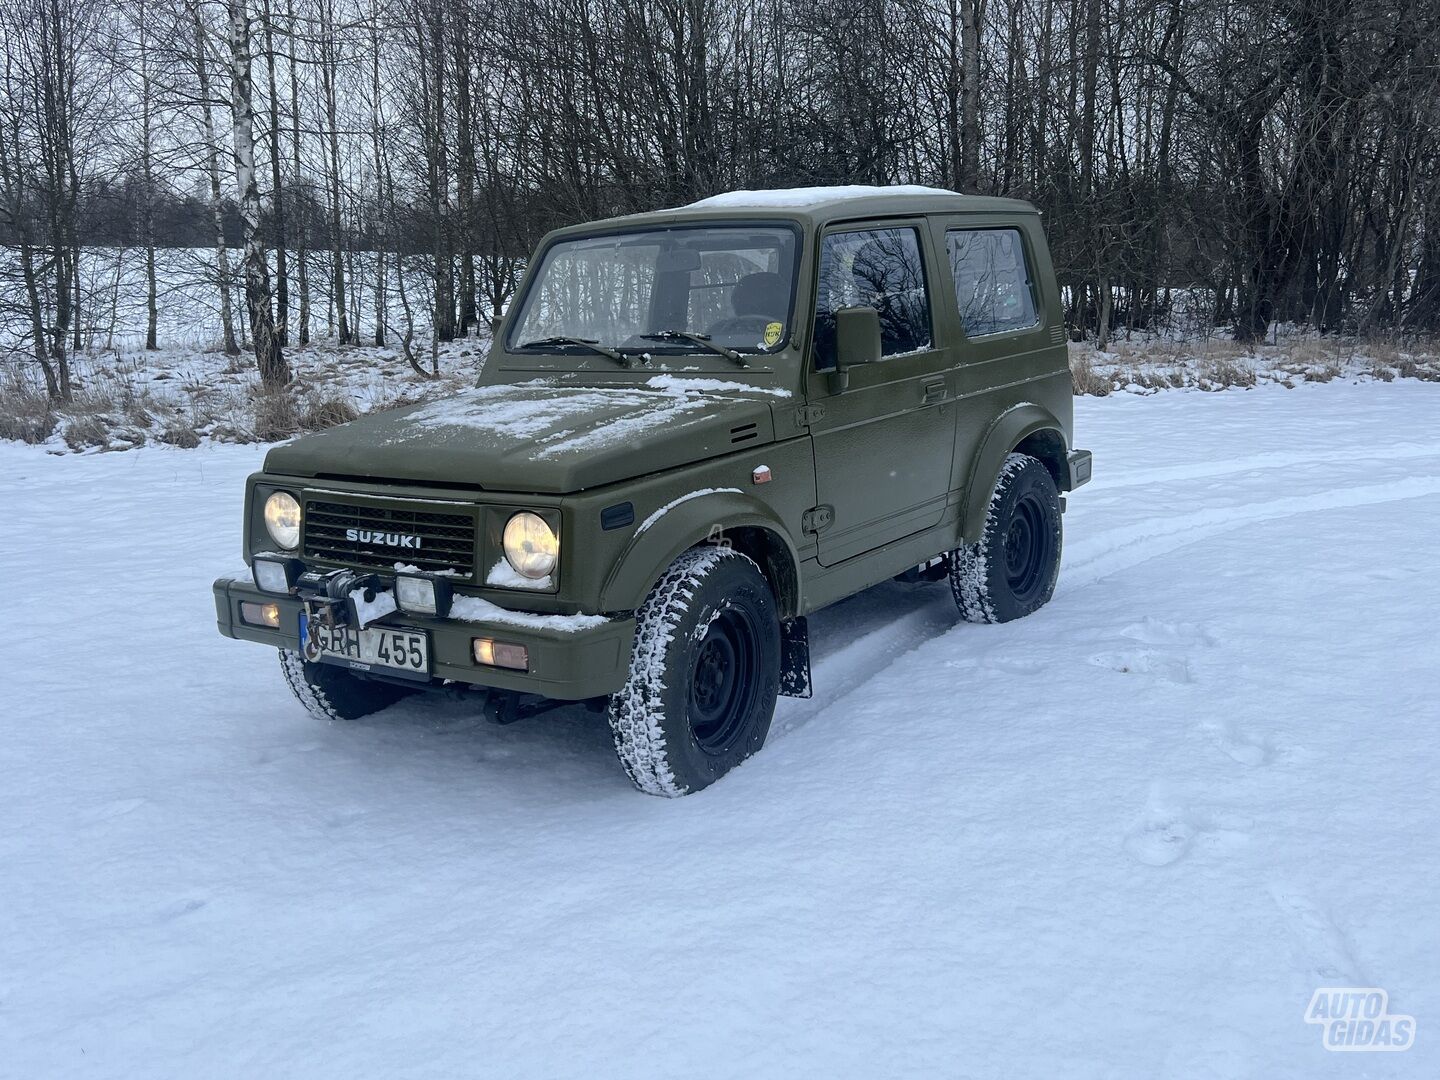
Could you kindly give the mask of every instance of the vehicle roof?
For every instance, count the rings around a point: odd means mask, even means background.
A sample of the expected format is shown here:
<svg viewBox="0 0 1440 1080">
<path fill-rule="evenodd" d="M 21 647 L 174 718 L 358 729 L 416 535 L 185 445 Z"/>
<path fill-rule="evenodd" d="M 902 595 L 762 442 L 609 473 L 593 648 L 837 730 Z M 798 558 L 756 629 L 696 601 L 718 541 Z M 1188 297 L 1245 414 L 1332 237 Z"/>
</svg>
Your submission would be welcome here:
<svg viewBox="0 0 1440 1080">
<path fill-rule="evenodd" d="M 732 219 L 738 216 L 802 220 L 820 227 L 832 221 L 879 216 L 985 212 L 1036 213 L 1034 206 L 1022 200 L 961 194 L 946 189 L 913 185 L 876 186 L 848 185 L 761 190 L 740 190 L 719 194 L 679 207 L 619 217 L 576 227 L 581 230 L 599 225 L 637 225 L 664 224 L 679 219 Z"/>
</svg>

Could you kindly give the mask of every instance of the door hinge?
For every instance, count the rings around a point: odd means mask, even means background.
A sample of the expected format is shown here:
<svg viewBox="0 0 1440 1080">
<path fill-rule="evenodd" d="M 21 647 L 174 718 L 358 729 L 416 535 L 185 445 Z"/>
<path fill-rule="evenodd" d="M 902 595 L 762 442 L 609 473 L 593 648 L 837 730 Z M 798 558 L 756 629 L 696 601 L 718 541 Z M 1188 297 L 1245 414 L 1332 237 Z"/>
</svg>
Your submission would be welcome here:
<svg viewBox="0 0 1440 1080">
<path fill-rule="evenodd" d="M 821 505 L 806 511 L 802 516 L 802 531 L 808 533 L 818 533 L 830 525 L 833 520 L 833 508 L 827 505 Z"/>
<path fill-rule="evenodd" d="M 808 404 L 797 407 L 796 418 L 797 426 L 806 427 L 819 422 L 825 415 L 824 405 L 814 404 Z"/>
</svg>

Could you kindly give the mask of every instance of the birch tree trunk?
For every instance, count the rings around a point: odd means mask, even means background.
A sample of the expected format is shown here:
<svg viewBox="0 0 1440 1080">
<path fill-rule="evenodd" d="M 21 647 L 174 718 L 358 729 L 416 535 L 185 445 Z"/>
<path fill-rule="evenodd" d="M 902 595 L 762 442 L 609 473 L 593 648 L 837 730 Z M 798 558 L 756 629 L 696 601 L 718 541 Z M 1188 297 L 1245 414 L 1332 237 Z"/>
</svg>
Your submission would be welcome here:
<svg viewBox="0 0 1440 1080">
<path fill-rule="evenodd" d="M 961 190 L 967 193 L 979 193 L 980 112 L 980 14 L 977 0 L 961 0 L 963 85 L 962 90 L 962 161 L 960 171 Z"/>
<path fill-rule="evenodd" d="M 322 40 L 320 68 L 326 123 L 327 170 L 332 273 L 332 300 L 336 321 L 337 342 L 343 345 L 354 341 L 347 311 L 346 273 L 343 251 L 340 198 L 340 160 L 339 156 L 337 87 L 338 69 L 338 43 L 336 39 L 333 0 L 322 0 L 319 6 Z"/>
<path fill-rule="evenodd" d="M 145 267 L 147 316 L 145 350 L 157 350 L 158 299 L 154 229 L 154 206 L 155 180 L 153 156 L 153 110 L 148 33 L 149 14 L 146 0 L 137 0 L 136 22 L 141 100 L 141 166 L 143 187 L 141 207 L 141 228 Z"/>
<path fill-rule="evenodd" d="M 0 219 L 14 232 L 25 293 L 25 316 L 30 331 L 33 354 L 45 380 L 47 395 L 51 401 L 59 401 L 61 397 L 59 380 L 47 354 L 43 307 L 40 296 L 40 286 L 35 264 L 35 247 L 26 211 L 27 195 L 26 177 L 22 168 L 18 125 L 8 125 L 0 135 L 0 198 Z"/>
<path fill-rule="evenodd" d="M 287 233 L 281 159 L 279 104 L 274 43 L 274 21 L 270 0 L 263 0 L 262 11 L 264 46 L 268 80 L 269 142 L 272 190 L 271 194 L 276 262 L 275 308 L 277 341 L 282 347 L 288 345 L 289 303 Z"/>
<path fill-rule="evenodd" d="M 290 45 L 288 54 L 292 129 L 291 142 L 293 173 L 297 186 L 301 183 L 302 171 L 299 86 L 297 57 L 295 48 L 296 32 L 296 18 L 293 0 L 287 0 L 286 13 L 289 30 Z M 297 225 L 297 277 L 299 292 L 299 343 L 302 347 L 309 344 L 311 307 L 308 273 L 308 225 L 306 209 L 303 205 Z"/>
<path fill-rule="evenodd" d="M 280 390 L 289 380 L 289 369 L 276 334 L 267 265 L 259 231 L 261 208 L 254 163 L 254 110 L 249 19 L 245 0 L 227 0 L 231 78 L 231 102 L 235 167 L 242 229 L 245 290 L 252 342 L 262 383 L 267 390 Z"/>
<path fill-rule="evenodd" d="M 454 29 L 455 53 L 454 69 L 456 121 L 459 254 L 459 335 L 467 337 L 477 320 L 474 245 L 474 190 L 476 167 L 472 107 L 472 88 L 470 43 L 471 29 L 467 17 L 461 17 Z M 460 5 L 461 12 L 468 16 L 468 6 Z"/>
<path fill-rule="evenodd" d="M 220 175 L 219 152 L 213 119 L 209 65 L 206 53 L 206 35 L 198 3 L 192 10 L 195 33 L 195 63 L 201 104 L 212 221 L 215 232 L 215 247 L 224 351 L 227 355 L 236 356 L 240 351 L 235 334 L 231 298 L 231 274 L 224 225 L 224 209 Z"/>
<path fill-rule="evenodd" d="M 54 303 L 49 345 L 50 359 L 58 376 L 60 399 L 69 402 L 73 393 L 67 346 L 73 319 L 78 325 L 78 245 L 75 221 L 79 194 L 75 142 L 75 60 L 77 51 L 75 14 L 59 0 L 43 0 L 35 9 L 39 34 L 37 94 L 42 122 L 38 143 L 39 171 L 43 175 Z"/>
<path fill-rule="evenodd" d="M 380 13 L 378 0 L 372 0 L 371 11 L 371 131 L 373 162 L 377 188 L 377 203 L 375 237 L 376 274 L 373 299 L 374 307 L 374 345 L 385 346 L 388 321 L 388 281 L 387 246 L 391 241 L 391 227 L 393 223 L 393 206 L 387 208 L 380 197 L 384 190 L 385 165 L 383 146 L 384 100 L 381 76 Z"/>
</svg>

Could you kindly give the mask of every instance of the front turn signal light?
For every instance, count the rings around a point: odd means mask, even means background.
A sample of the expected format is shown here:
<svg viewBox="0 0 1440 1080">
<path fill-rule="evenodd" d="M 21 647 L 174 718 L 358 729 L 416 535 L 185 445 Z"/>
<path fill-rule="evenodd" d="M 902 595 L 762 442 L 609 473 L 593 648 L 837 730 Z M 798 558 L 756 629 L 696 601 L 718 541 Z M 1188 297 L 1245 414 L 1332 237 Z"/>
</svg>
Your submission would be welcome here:
<svg viewBox="0 0 1440 1080">
<path fill-rule="evenodd" d="M 280 624 L 280 610 L 278 605 L 274 603 L 265 603 L 244 602 L 240 603 L 241 618 L 248 624 L 273 628 L 278 628 Z"/>
<path fill-rule="evenodd" d="M 528 671 L 528 649 L 523 645 L 514 643 L 500 642 L 487 638 L 477 638 L 472 640 L 472 648 L 474 659 L 479 664 L 521 671 Z"/>
</svg>

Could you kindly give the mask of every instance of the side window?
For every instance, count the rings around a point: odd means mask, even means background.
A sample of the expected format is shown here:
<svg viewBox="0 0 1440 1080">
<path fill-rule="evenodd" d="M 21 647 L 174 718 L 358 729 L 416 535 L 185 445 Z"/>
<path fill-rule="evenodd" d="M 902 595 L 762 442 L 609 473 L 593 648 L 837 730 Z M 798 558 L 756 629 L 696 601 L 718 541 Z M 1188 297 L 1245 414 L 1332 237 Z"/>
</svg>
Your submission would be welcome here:
<svg viewBox="0 0 1440 1080">
<path fill-rule="evenodd" d="M 1039 322 L 1033 283 L 1019 229 L 988 229 L 984 230 L 955 230 L 947 232 L 947 247 L 956 286 L 959 314 L 967 336 L 974 337 L 1034 327 Z"/>
<path fill-rule="evenodd" d="M 816 369 L 824 370 L 835 367 L 835 312 L 843 307 L 874 306 L 880 314 L 883 355 L 889 356 L 928 349 L 932 342 L 930 304 L 917 230 L 909 227 L 832 233 L 824 238 L 821 249 L 814 338 Z"/>
</svg>

